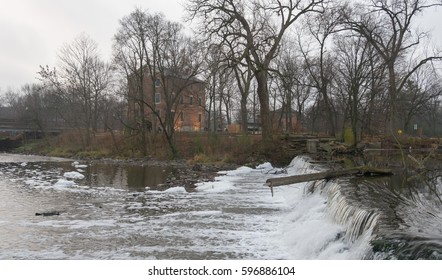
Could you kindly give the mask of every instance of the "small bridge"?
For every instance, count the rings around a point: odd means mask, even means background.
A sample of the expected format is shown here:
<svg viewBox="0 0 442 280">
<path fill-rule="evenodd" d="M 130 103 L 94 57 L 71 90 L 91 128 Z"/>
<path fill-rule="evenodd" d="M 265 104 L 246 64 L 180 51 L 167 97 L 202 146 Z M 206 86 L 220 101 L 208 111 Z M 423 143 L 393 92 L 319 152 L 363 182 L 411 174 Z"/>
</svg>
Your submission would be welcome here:
<svg viewBox="0 0 442 280">
<path fill-rule="evenodd" d="M 30 123 L 26 123 L 15 121 L 8 121 L 0 120 L 0 151 L 9 151 L 22 145 L 24 139 L 37 139 L 42 138 L 47 135 L 55 135 L 61 133 L 66 128 L 60 127 L 54 127 L 46 129 L 43 132 L 41 129 L 37 129 L 36 126 Z"/>
<path fill-rule="evenodd" d="M 42 130 L 38 128 L 34 124 L 27 122 L 14 121 L 10 121 L 0 120 L 0 136 L 5 137 L 16 137 L 17 135 L 24 134 L 28 135 L 35 134 L 41 134 L 45 133 L 52 134 L 57 134 L 62 132 L 66 127 L 57 126 L 49 127 Z"/>
<path fill-rule="evenodd" d="M 20 146 L 23 142 L 24 139 L 38 139 L 43 137 L 46 135 L 55 135 L 60 133 L 65 129 L 60 127 L 59 128 L 55 127 L 42 131 L 38 129 L 34 126 L 30 124 L 21 123 L 17 122 L 16 123 L 8 122 L 0 122 L 0 151 L 9 151 Z"/>
<path fill-rule="evenodd" d="M 13 107 L 0 107 L 0 151 L 6 151 L 17 147 L 21 145 L 24 139 L 37 139 L 49 134 L 50 135 L 59 134 L 66 129 L 59 120 L 50 121 L 46 121 L 44 129 L 39 128 L 32 119 L 25 119 L 21 117 Z"/>
</svg>

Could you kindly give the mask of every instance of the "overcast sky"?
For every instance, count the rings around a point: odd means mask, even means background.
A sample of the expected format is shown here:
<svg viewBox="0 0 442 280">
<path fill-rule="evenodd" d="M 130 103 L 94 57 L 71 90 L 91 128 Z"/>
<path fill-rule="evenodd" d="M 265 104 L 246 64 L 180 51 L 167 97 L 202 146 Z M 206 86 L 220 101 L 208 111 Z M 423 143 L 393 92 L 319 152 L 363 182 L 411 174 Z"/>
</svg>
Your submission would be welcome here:
<svg viewBox="0 0 442 280">
<path fill-rule="evenodd" d="M 112 38 L 118 27 L 118 20 L 127 15 L 137 7 L 155 12 L 162 11 L 169 20 L 182 21 L 183 11 L 182 4 L 185 0 L 0 0 L 0 93 L 10 88 L 17 89 L 27 83 L 36 82 L 35 78 L 39 69 L 39 65 L 55 66 L 57 52 L 64 43 L 70 42 L 76 37 L 84 32 L 97 42 L 104 60 L 110 59 Z M 433 28 L 435 38 L 442 47 L 442 11 L 440 7 L 437 11 L 433 11 L 424 18 L 424 26 Z"/>
<path fill-rule="evenodd" d="M 182 4 L 184 0 L 0 0 L 0 91 L 4 91 L 11 87 L 17 89 L 27 83 L 36 82 L 35 78 L 40 65 L 54 66 L 57 53 L 64 43 L 72 42 L 78 35 L 84 32 L 96 41 L 104 59 L 109 60 L 111 52 L 112 38 L 118 28 L 119 20 L 133 11 L 137 7 L 154 12 L 162 11 L 169 20 L 182 21 L 183 11 Z"/>
</svg>

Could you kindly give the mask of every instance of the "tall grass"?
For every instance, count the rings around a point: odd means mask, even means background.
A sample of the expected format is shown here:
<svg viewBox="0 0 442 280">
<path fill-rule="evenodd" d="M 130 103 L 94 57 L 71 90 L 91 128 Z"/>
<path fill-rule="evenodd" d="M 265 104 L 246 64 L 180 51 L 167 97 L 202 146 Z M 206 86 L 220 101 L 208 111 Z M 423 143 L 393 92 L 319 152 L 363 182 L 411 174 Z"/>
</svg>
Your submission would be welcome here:
<svg viewBox="0 0 442 280">
<path fill-rule="evenodd" d="M 142 157 L 137 135 L 132 135 L 119 132 L 108 132 L 96 133 L 92 136 L 90 146 L 84 148 L 81 133 L 77 131 L 67 131 L 60 135 L 48 139 L 31 142 L 21 148 L 21 151 L 26 151 L 27 153 L 44 154 L 54 156 L 92 158 L 103 158 L 107 157 L 118 158 L 137 158 Z M 260 140 L 260 136 L 250 135 L 236 135 L 230 134 L 202 132 L 204 133 L 177 133 L 175 141 L 180 154 L 182 158 L 196 162 L 214 162 L 241 163 L 245 162 Z M 170 158 L 169 148 L 164 138 L 161 134 L 149 136 L 148 146 L 147 149 L 150 156 L 159 159 L 166 159 Z"/>
</svg>

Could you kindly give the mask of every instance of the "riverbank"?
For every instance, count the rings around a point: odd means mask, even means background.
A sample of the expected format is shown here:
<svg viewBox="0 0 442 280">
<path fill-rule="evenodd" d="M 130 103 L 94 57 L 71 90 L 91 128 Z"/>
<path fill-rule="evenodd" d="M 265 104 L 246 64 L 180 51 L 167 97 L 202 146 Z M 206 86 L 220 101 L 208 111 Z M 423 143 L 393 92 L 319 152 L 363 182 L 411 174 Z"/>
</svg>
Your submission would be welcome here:
<svg viewBox="0 0 442 280">
<path fill-rule="evenodd" d="M 140 159 L 174 160 L 177 159 L 189 161 L 193 163 L 206 163 L 227 164 L 234 163 L 242 165 L 254 160 L 253 155 L 259 153 L 261 135 L 235 135 L 224 133 L 212 133 L 208 132 L 200 133 L 176 133 L 175 142 L 178 152 L 178 157 L 173 158 L 162 134 L 148 135 L 147 143 L 144 152 L 140 151 L 139 142 L 136 136 L 132 136 L 117 132 L 96 133 L 92 138 L 89 144 L 85 145 L 80 133 L 73 131 L 69 131 L 57 136 L 40 139 L 16 139 L 21 142 L 18 148 L 7 150 L 18 153 L 27 154 L 34 154 L 63 157 L 82 159 L 100 159 L 107 158 L 127 160 Z"/>
<path fill-rule="evenodd" d="M 332 138 L 309 135 L 274 135 L 272 145 L 263 147 L 260 135 L 245 135 L 222 133 L 176 133 L 176 145 L 180 155 L 179 159 L 172 159 L 167 146 L 161 135 L 150 136 L 147 151 L 147 156 L 142 156 L 140 152 L 136 147 L 134 138 L 123 134 L 113 133 L 97 133 L 93 138 L 89 147 L 85 148 L 79 134 L 72 131 L 58 136 L 35 140 L 23 140 L 22 146 L 12 151 L 16 153 L 62 157 L 92 163 L 106 163 L 120 165 L 155 166 L 176 168 L 179 172 L 167 179 L 165 187 L 178 184 L 191 188 L 198 181 L 213 180 L 219 170 L 231 170 L 241 166 L 254 167 L 265 162 L 269 162 L 276 167 L 285 167 L 298 155 L 309 154 L 313 161 L 332 164 L 331 168 L 353 167 L 363 165 L 369 165 L 377 167 L 395 167 L 403 165 L 403 160 L 407 161 L 407 165 L 419 165 L 427 156 L 441 160 L 442 140 L 435 138 L 418 138 L 403 136 L 396 142 L 387 137 L 380 137 L 365 139 L 355 147 Z M 314 149 L 309 151 L 306 146 L 308 141 L 314 143 Z"/>
<path fill-rule="evenodd" d="M 148 155 L 143 157 L 136 147 L 135 139 L 121 134 L 101 133 L 94 136 L 90 146 L 84 148 L 80 135 L 74 132 L 68 132 L 58 136 L 34 140 L 24 139 L 21 146 L 11 151 L 15 153 L 67 158 L 91 164 L 105 163 L 115 165 L 125 165 L 148 166 L 171 167 L 177 170 L 176 174 L 171 175 L 161 187 L 165 188 L 180 185 L 189 189 L 194 187 L 196 182 L 213 181 L 218 171 L 235 169 L 240 166 L 254 167 L 265 162 L 270 162 L 275 166 L 286 166 L 297 155 L 304 152 L 304 150 L 296 151 L 287 147 L 287 140 L 275 135 L 273 146 L 264 148 L 261 144 L 261 135 L 242 135 L 223 133 L 180 133 L 176 135 L 176 145 L 179 151 L 180 159 L 171 159 L 167 146 L 160 135 L 149 138 Z"/>
</svg>

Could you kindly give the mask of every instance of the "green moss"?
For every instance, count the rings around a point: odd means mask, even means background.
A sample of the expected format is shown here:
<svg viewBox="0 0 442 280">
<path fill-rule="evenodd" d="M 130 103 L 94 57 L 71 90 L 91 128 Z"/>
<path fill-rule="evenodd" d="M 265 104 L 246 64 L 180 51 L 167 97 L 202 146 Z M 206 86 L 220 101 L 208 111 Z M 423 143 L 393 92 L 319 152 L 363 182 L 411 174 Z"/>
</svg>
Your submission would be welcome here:
<svg viewBox="0 0 442 280">
<path fill-rule="evenodd" d="M 350 145 L 354 145 L 355 141 L 352 128 L 348 127 L 344 129 L 343 138 L 345 143 Z"/>
<path fill-rule="evenodd" d="M 346 156 L 343 160 L 345 168 L 351 168 L 355 167 L 355 164 L 353 160 L 347 157 Z"/>
</svg>

